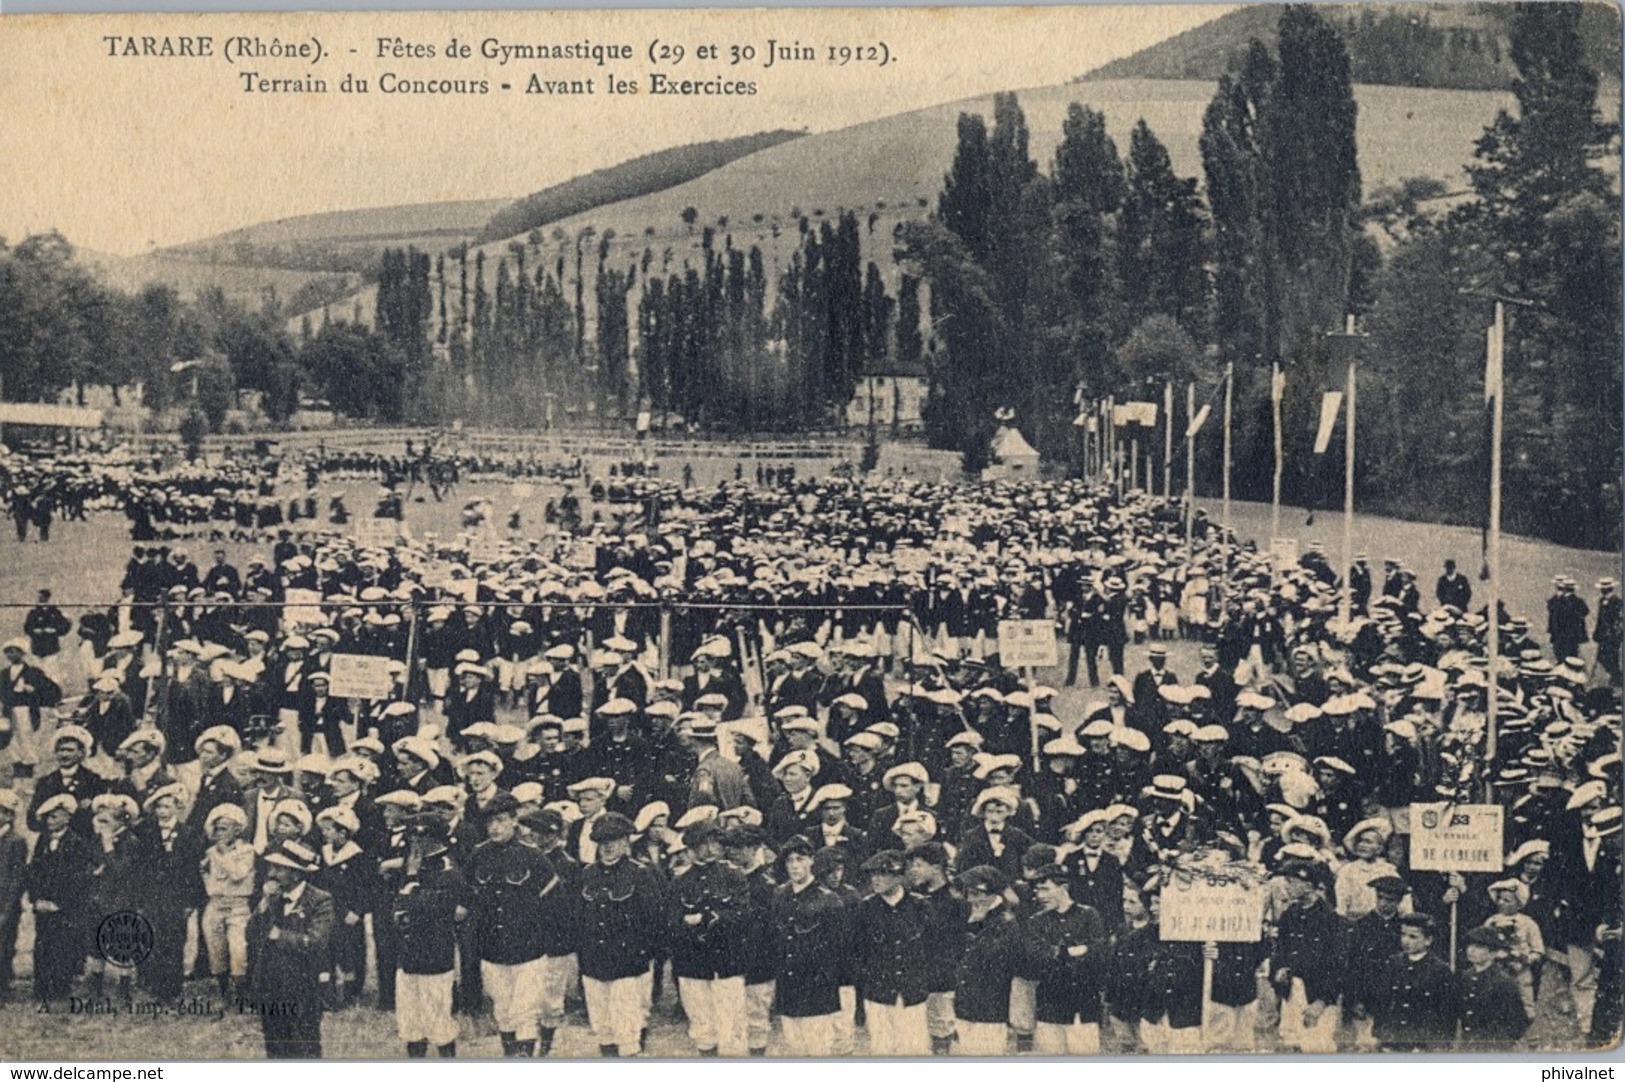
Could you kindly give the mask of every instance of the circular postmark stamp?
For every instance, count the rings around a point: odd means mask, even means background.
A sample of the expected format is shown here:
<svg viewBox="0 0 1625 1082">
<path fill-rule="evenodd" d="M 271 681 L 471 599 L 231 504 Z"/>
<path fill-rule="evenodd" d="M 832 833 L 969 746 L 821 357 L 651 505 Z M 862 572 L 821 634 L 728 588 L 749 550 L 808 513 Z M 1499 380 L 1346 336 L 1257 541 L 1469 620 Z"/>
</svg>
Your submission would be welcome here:
<svg viewBox="0 0 1625 1082">
<path fill-rule="evenodd" d="M 99 953 L 106 962 L 119 968 L 134 968 L 150 957 L 154 947 L 154 933 L 150 922 L 141 914 L 132 910 L 123 910 L 110 914 L 104 918 L 97 929 L 96 944 Z"/>
</svg>

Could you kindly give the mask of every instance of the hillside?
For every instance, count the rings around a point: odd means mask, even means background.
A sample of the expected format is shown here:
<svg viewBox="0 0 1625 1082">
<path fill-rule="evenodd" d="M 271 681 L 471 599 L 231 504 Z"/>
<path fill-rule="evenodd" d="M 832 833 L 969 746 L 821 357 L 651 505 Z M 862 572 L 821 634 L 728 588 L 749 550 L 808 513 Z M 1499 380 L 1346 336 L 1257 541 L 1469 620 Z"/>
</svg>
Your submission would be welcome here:
<svg viewBox="0 0 1625 1082">
<path fill-rule="evenodd" d="M 1516 73 L 1508 55 L 1510 6 L 1496 3 L 1435 4 L 1319 4 L 1316 10 L 1340 31 L 1349 50 L 1354 81 L 1365 84 L 1463 90 L 1508 90 Z M 1216 79 L 1231 67 L 1254 37 L 1274 48 L 1281 4 L 1250 5 L 1083 75 L 1079 80 L 1156 79 Z M 1590 62 L 1608 85 L 1617 85 L 1621 63 L 1619 9 L 1613 5 L 1589 2 L 1583 8 L 1582 31 Z"/>
<path fill-rule="evenodd" d="M 521 235 L 528 231 L 601 206 L 642 196 L 684 183 L 745 156 L 800 137 L 802 132 L 777 130 L 730 139 L 691 144 L 659 151 L 572 179 L 520 199 L 496 212 L 479 232 L 475 243 L 485 243 Z"/>
<path fill-rule="evenodd" d="M 795 217 L 832 218 L 842 208 L 858 210 L 863 224 L 864 260 L 875 260 L 893 291 L 899 276 L 892 258 L 892 232 L 902 221 L 927 215 L 956 149 L 956 117 L 964 110 L 992 116 L 991 96 L 949 103 L 830 132 L 813 134 L 754 153 L 681 185 L 556 221 L 530 263 L 552 266 L 563 256 L 568 278 L 573 278 L 575 237 L 590 227 L 599 237 L 613 229 L 609 264 L 623 268 L 651 250 L 650 274 L 681 269 L 684 259 L 699 259 L 703 226 L 710 224 L 737 247 L 761 246 L 770 277 L 776 278 L 800 241 Z M 1366 191 L 1411 176 L 1434 176 L 1453 188 L 1461 186 L 1475 139 L 1511 96 L 1497 93 L 1358 86 L 1360 162 Z M 1133 125 L 1143 117 L 1166 145 L 1179 175 L 1202 175 L 1198 138 L 1213 83 L 1202 81 L 1109 80 L 1023 90 L 1019 96 L 1028 121 L 1032 153 L 1048 170 L 1068 104 L 1076 100 L 1103 111 L 1120 150 L 1126 150 Z M 507 255 L 508 238 L 483 246 L 488 262 Z M 357 300 L 369 321 L 376 301 L 370 287 Z M 584 300 L 592 333 L 594 304 L 590 277 Z M 695 206 L 699 220 L 692 229 L 682 221 L 682 211 Z M 354 307 L 349 300 L 331 310 L 347 317 Z M 595 263 L 590 253 L 585 267 L 590 276 Z"/>
</svg>

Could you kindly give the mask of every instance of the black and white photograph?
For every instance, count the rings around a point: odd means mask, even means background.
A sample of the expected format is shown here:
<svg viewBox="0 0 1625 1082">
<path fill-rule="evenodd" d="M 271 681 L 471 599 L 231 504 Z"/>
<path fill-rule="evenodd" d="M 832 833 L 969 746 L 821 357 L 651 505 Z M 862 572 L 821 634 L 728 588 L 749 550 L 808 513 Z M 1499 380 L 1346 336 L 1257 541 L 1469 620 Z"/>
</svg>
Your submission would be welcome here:
<svg viewBox="0 0 1625 1082">
<path fill-rule="evenodd" d="M 1585 1063 L 1621 1044 L 1623 992 L 1621 8 L 1615 3 L 1466 3 L 0 16 L 0 937 L 0 1060 L 13 1061 L 1002 1058 L 1546 1053 Z"/>
</svg>

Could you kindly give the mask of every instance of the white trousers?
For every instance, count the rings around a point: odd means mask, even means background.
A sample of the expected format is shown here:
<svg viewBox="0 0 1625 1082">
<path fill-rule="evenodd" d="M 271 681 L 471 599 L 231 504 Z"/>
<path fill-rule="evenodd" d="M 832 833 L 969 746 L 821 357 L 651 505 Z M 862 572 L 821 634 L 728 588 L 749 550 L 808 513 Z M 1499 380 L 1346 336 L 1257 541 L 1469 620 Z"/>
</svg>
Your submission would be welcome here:
<svg viewBox="0 0 1625 1082">
<path fill-rule="evenodd" d="M 767 1048 L 772 1034 L 772 1010 L 776 986 L 775 980 L 763 983 L 747 984 L 745 992 L 747 1043 L 750 1050 L 763 1050 Z"/>
<path fill-rule="evenodd" d="M 652 968 L 637 976 L 606 981 L 583 976 L 583 989 L 589 1021 L 596 1042 L 600 1047 L 613 1046 L 624 1056 L 637 1054 L 640 1048 L 641 1035 L 647 1024 L 652 984 Z"/>
<path fill-rule="evenodd" d="M 1293 977 L 1289 997 L 1282 1005 L 1279 1031 L 1282 1044 L 1287 1048 L 1313 1054 L 1336 1054 L 1336 1035 L 1340 1018 L 1340 1008 L 1335 1004 L 1327 1005 L 1313 1026 L 1305 1025 L 1304 1015 L 1309 1003 L 1302 978 Z"/>
<path fill-rule="evenodd" d="M 1256 1001 L 1239 1007 L 1211 1003 L 1209 1009 L 1209 1025 L 1204 1041 L 1204 1051 L 1215 1052 L 1223 1051 L 1246 1052 L 1255 1051 L 1258 1005 Z"/>
<path fill-rule="evenodd" d="M 958 1038 L 958 1054 L 964 1056 L 987 1057 L 1001 1057 L 1007 1055 L 1009 1027 L 1004 1023 L 969 1022 L 962 1019 L 955 1019 Z"/>
<path fill-rule="evenodd" d="M 397 971 L 395 1012 L 398 1035 L 403 1042 L 429 1041 L 437 1045 L 443 1045 L 456 1040 L 459 1034 L 459 1025 L 452 1012 L 453 993 L 456 971 L 452 970 L 441 974 L 413 974 Z"/>
<path fill-rule="evenodd" d="M 925 1002 L 912 1006 L 903 1006 L 900 1001 L 887 1005 L 865 998 L 865 1009 L 869 1039 L 869 1055 L 874 1056 L 927 1056 L 930 1051 Z"/>
<path fill-rule="evenodd" d="M 848 985 L 839 987 L 840 1010 L 833 1016 L 831 1041 L 834 1056 L 850 1056 L 855 1050 L 855 1017 L 857 1002 L 856 987 Z"/>
<path fill-rule="evenodd" d="M 1202 1050 L 1202 1032 L 1200 1026 L 1177 1028 L 1170 1025 L 1166 1015 L 1158 1021 L 1142 1021 L 1140 1028 L 1141 1038 L 1149 1054 L 1167 1055 L 1199 1054 Z"/>
<path fill-rule="evenodd" d="M 786 1054 L 790 1056 L 812 1058 L 826 1058 L 833 1054 L 833 1041 L 838 1013 L 801 1017 L 781 1016 L 780 1023 Z"/>
<path fill-rule="evenodd" d="M 545 956 L 540 959 L 541 973 L 541 989 L 539 1021 L 542 1028 L 557 1029 L 563 1025 L 566 995 L 575 972 L 576 955 L 570 954 L 563 956 Z"/>
<path fill-rule="evenodd" d="M 1013 977 L 1011 986 L 1009 1017 L 1010 1026 L 1019 1037 L 1033 1034 L 1036 1021 L 1036 983 L 1023 977 Z"/>
<path fill-rule="evenodd" d="M 1098 1055 L 1100 1051 L 1100 1027 L 1098 1023 L 1074 1023 L 1068 1024 L 1040 1022 L 1036 1023 L 1034 1035 L 1034 1049 L 1038 1054 L 1048 1056 L 1073 1055 Z"/>
<path fill-rule="evenodd" d="M 955 1035 L 954 992 L 933 992 L 928 995 L 926 1003 L 928 1035 L 933 1039 L 950 1039 Z"/>
<path fill-rule="evenodd" d="M 499 1032 L 512 1033 L 517 1040 L 532 1040 L 538 1036 L 538 1020 L 542 1009 L 543 965 L 541 958 L 514 965 L 504 965 L 481 960 L 480 966 L 483 989 L 492 998 L 494 1018 Z"/>
<path fill-rule="evenodd" d="M 689 1036 L 699 1050 L 715 1050 L 720 1056 L 741 1057 L 748 1053 L 747 1032 L 746 987 L 744 977 L 740 976 L 720 979 L 677 978 L 679 996 L 689 1023 Z"/>
</svg>

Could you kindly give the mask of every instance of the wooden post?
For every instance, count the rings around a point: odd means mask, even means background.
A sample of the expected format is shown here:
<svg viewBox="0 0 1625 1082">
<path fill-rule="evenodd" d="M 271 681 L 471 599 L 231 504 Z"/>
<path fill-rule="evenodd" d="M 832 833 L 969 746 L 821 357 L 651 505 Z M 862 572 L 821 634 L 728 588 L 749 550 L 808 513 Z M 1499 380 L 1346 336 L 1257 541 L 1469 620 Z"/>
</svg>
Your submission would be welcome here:
<svg viewBox="0 0 1625 1082">
<path fill-rule="evenodd" d="M 1196 434 L 1191 424 L 1196 414 L 1196 389 L 1193 381 L 1187 384 L 1187 419 L 1186 456 L 1187 460 L 1185 502 L 1186 545 L 1188 550 L 1193 549 L 1195 477 L 1195 468 L 1194 455 Z"/>
<path fill-rule="evenodd" d="M 1173 444 L 1173 390 L 1171 381 L 1165 381 L 1163 401 L 1164 440 L 1163 455 L 1163 500 L 1171 499 L 1171 479 Z"/>
<path fill-rule="evenodd" d="M 1346 627 L 1351 617 L 1351 588 L 1348 574 L 1353 557 L 1352 523 L 1354 511 L 1354 492 L 1356 433 L 1356 352 L 1353 338 L 1355 331 L 1355 317 L 1351 314 L 1347 317 L 1345 333 L 1349 340 L 1349 354 L 1347 362 L 1345 449 L 1345 484 L 1341 579 L 1343 583 L 1339 609 L 1340 620 Z"/>
<path fill-rule="evenodd" d="M 1204 942 L 1203 959 L 1201 1018 L 1201 1036 L 1204 1052 L 1210 1051 L 1211 1011 L 1215 970 L 1215 961 L 1210 955 L 1218 946 L 1217 942 L 1212 940 Z"/>
<path fill-rule="evenodd" d="M 415 673 L 415 664 L 418 639 L 418 603 L 412 602 L 408 609 L 408 635 L 405 660 L 406 668 L 406 678 L 400 692 L 400 700 L 409 700 Z"/>
<path fill-rule="evenodd" d="M 1486 392 L 1493 393 L 1492 416 L 1488 541 L 1487 561 L 1489 574 L 1487 585 L 1488 655 L 1488 686 L 1486 700 L 1486 729 L 1485 762 L 1486 771 L 1493 768 L 1498 746 L 1499 611 L 1501 587 L 1501 569 L 1500 565 L 1502 445 L 1503 435 L 1505 307 L 1498 299 L 1489 344 L 1490 353 L 1488 370 L 1493 374 L 1493 387 L 1489 386 L 1491 379 L 1487 378 Z"/>
<path fill-rule="evenodd" d="M 1221 523 L 1224 530 L 1228 534 L 1231 523 L 1232 425 L 1234 366 L 1233 361 L 1226 365 L 1225 380 L 1223 443 L 1223 467 Z"/>
<path fill-rule="evenodd" d="M 1274 438 L 1274 458 L 1271 529 L 1272 540 L 1280 535 L 1280 515 L 1283 463 L 1282 401 L 1283 393 L 1283 375 L 1278 361 L 1272 364 L 1272 378 L 1271 389 Z"/>
</svg>

